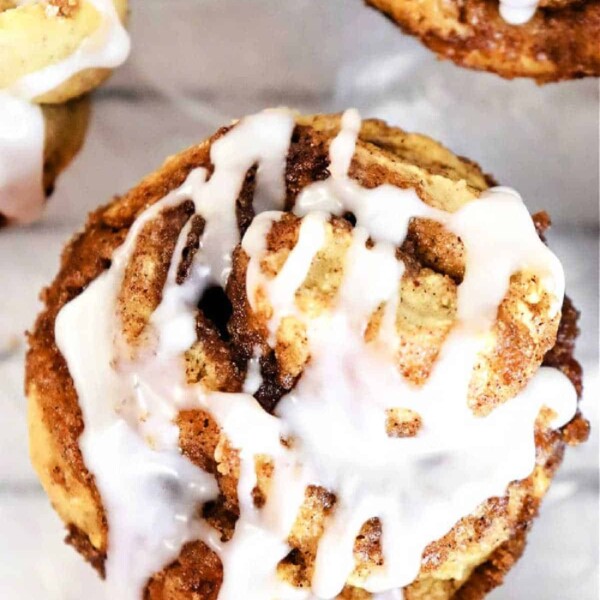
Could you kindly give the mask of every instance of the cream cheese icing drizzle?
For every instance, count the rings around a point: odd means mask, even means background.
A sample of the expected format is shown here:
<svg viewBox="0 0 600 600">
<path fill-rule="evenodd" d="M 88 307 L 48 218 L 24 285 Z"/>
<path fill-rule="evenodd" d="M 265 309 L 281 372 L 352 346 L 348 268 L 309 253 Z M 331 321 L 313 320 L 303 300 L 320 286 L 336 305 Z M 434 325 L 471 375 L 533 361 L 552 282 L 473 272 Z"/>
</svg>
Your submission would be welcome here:
<svg viewBox="0 0 600 600">
<path fill-rule="evenodd" d="M 499 12 L 503 19 L 508 23 L 514 25 L 520 25 L 529 21 L 534 15 L 537 9 L 539 2 L 538 0 L 500 0 Z"/>
<path fill-rule="evenodd" d="M 130 51 L 129 37 L 119 18 L 112 0 L 85 0 L 92 4 L 101 17 L 99 25 L 92 35 L 85 39 L 76 51 L 62 60 L 24 76 L 0 93 L 0 213 L 15 222 L 28 223 L 39 217 L 45 200 L 45 191 L 42 184 L 45 132 L 42 108 L 33 102 L 35 98 L 56 88 L 84 70 L 96 68 L 115 68 L 125 61 Z M 48 18 L 62 18 L 54 15 Z M 13 122 L 18 116 L 18 123 Z"/>
<path fill-rule="evenodd" d="M 565 286 L 560 263 L 539 239 L 517 192 L 503 188 L 491 189 L 453 214 L 427 206 L 413 191 L 386 185 L 367 191 L 347 175 L 360 127 L 359 113 L 347 111 L 341 131 L 330 147 L 330 179 L 309 185 L 297 199 L 294 211 L 302 218 L 297 242 L 276 277 L 267 279 L 260 267 L 270 226 L 281 217 L 285 194 L 284 166 L 295 120 L 289 111 L 275 110 L 245 118 L 211 147 L 212 177 L 201 168 L 191 172 L 184 184 L 140 216 L 113 257 L 112 266 L 59 312 L 56 323 L 56 342 L 66 359 L 77 390 L 85 424 L 80 444 L 86 465 L 93 474 L 105 507 L 109 528 L 107 578 L 114 597 L 141 598 L 145 581 L 175 558 L 185 541 L 201 539 L 219 555 L 225 572 L 219 600 L 285 600 L 336 597 L 354 569 L 353 545 L 363 523 L 376 516 L 382 523 L 384 564 L 360 584 L 379 598 L 393 598 L 416 577 L 424 548 L 491 496 L 503 496 L 509 483 L 529 476 L 535 464 L 534 422 L 543 405 L 556 413 L 553 427 L 566 423 L 576 411 L 576 394 L 570 382 L 558 371 L 542 367 L 518 396 L 504 403 L 484 418 L 475 416 L 467 405 L 467 390 L 474 362 L 508 287 L 510 275 L 522 269 L 534 271 L 560 307 Z M 259 287 L 265 291 L 273 310 L 269 325 L 272 345 L 281 319 L 293 315 L 306 325 L 311 358 L 295 388 L 281 399 L 274 416 L 265 412 L 251 394 L 259 383 L 254 355 L 243 394 L 215 393 L 185 382 L 182 353 L 195 341 L 195 309 L 204 289 L 216 283 L 224 285 L 230 272 L 231 254 L 239 242 L 234 205 L 248 169 L 257 164 L 258 213 L 240 243 L 249 258 L 246 292 L 252 307 Z M 433 218 L 461 237 L 466 249 L 465 277 L 458 291 L 458 319 L 426 384 L 417 389 L 405 381 L 394 364 L 394 318 L 404 266 L 394 251 L 405 237 L 411 217 Z M 173 265 L 168 274 L 161 302 L 150 321 L 150 346 L 132 359 L 120 338 L 116 309 L 117 293 L 140 229 L 167 208 L 190 198 L 207 225 L 187 281 L 178 286 Z M 241 458 L 238 491 L 240 515 L 229 543 L 197 517 L 199 505 L 217 493 L 214 481 L 180 454 L 175 417 L 180 409 L 196 407 L 209 411 Z M 325 240 L 325 227 L 331 215 L 351 211 L 357 216 L 341 287 L 332 308 L 309 320 L 295 305 L 295 296 Z M 277 579 L 277 565 L 290 550 L 287 540 L 309 485 L 321 485 L 336 494 L 336 503 L 319 544 L 311 590 L 297 589 Z M 386 410 L 398 407 L 414 410 L 422 417 L 423 427 L 415 438 L 389 438 L 385 431 Z M 268 456 L 275 468 L 264 507 L 256 508 L 251 491 L 256 487 L 255 456 Z M 363 336 L 371 313 L 385 303 L 384 330 L 373 344 L 365 344 Z M 175 253 L 176 258 L 188 233 L 184 226 Z"/>
<path fill-rule="evenodd" d="M 44 194 L 42 177 L 43 171 L 44 137 L 44 118 L 40 107 L 0 91 L 0 211 L 7 219 L 28 222 L 35 220 L 39 215 L 43 206 Z"/>
</svg>

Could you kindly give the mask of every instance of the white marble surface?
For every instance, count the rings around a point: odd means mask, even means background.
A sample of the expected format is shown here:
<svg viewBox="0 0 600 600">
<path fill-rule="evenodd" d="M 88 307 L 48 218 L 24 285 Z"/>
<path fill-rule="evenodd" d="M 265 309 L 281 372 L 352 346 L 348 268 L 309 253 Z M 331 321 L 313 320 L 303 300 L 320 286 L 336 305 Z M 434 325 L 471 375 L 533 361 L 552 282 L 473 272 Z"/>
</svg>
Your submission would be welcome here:
<svg viewBox="0 0 600 600">
<path fill-rule="evenodd" d="M 37 292 L 55 275 L 61 246 L 93 207 L 126 189 L 170 154 L 201 138 L 229 119 L 268 105 L 288 104 L 305 111 L 332 111 L 355 105 L 367 116 L 383 117 L 395 124 L 436 137 L 460 153 L 477 160 L 501 182 L 519 188 L 532 210 L 544 208 L 553 214 L 555 226 L 549 240 L 566 267 L 568 290 L 583 313 L 579 357 L 586 370 L 586 389 L 582 408 L 595 427 L 591 442 L 570 452 L 533 531 L 525 558 L 511 573 L 505 586 L 491 596 L 497 600 L 524 598 L 531 600 L 596 600 L 598 591 L 598 84 L 591 80 L 542 87 L 526 81 L 506 82 L 491 75 L 468 72 L 441 62 L 357 0 L 134 0 L 132 21 L 135 49 L 131 60 L 97 96 L 94 119 L 84 151 L 60 181 L 44 220 L 33 227 L 0 231 L 0 557 L 0 598 L 8 600 L 94 600 L 104 598 L 101 584 L 76 554 L 62 544 L 63 530 L 40 489 L 28 462 L 22 378 L 24 352 L 23 331 L 30 326 L 38 309 Z"/>
</svg>

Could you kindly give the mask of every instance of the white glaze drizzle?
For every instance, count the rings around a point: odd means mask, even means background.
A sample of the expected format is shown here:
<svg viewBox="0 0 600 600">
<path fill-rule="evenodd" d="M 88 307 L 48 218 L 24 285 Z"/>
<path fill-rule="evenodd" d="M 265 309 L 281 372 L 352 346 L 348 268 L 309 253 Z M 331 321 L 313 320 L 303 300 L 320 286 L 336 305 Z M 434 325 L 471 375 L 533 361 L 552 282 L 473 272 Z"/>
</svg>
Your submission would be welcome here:
<svg viewBox="0 0 600 600">
<path fill-rule="evenodd" d="M 259 268 L 269 230 L 282 214 L 284 195 L 283 169 L 293 126 L 292 114 L 280 109 L 245 118 L 211 147 L 214 172 L 208 181 L 202 168 L 192 172 L 183 186 L 139 216 L 122 247 L 115 252 L 112 267 L 60 311 L 56 324 L 56 342 L 66 359 L 77 390 L 86 427 L 80 443 L 86 464 L 94 476 L 107 511 L 109 527 L 108 582 L 124 598 L 139 598 L 146 579 L 170 562 L 189 539 L 201 539 L 220 556 L 225 573 L 219 600 L 274 600 L 331 598 L 338 594 L 354 568 L 353 541 L 365 521 L 376 516 L 382 521 L 385 564 L 362 584 L 378 598 L 392 598 L 417 575 L 424 546 L 441 536 L 490 496 L 503 495 L 509 482 L 529 476 L 535 464 L 533 424 L 543 404 L 556 412 L 554 427 L 566 423 L 574 413 L 577 398 L 570 382 L 558 371 L 542 367 L 524 391 L 483 418 L 475 417 L 466 404 L 467 389 L 475 358 L 495 318 L 495 312 L 507 289 L 510 275 L 521 269 L 534 270 L 560 307 L 564 285 L 561 264 L 540 241 L 517 193 L 504 189 L 491 190 L 453 214 L 426 206 L 413 191 L 386 186 L 367 191 L 347 176 L 361 121 L 355 110 L 345 113 L 340 134 L 331 145 L 330 179 L 308 186 L 296 201 L 295 212 L 303 216 L 297 242 L 277 276 L 269 281 Z M 248 169 L 256 164 L 261 213 L 256 216 L 241 242 L 248 256 L 247 293 L 252 306 L 257 288 L 263 288 L 274 310 L 269 325 L 272 344 L 282 319 L 292 314 L 306 323 L 311 359 L 295 388 L 279 402 L 275 417 L 266 413 L 249 393 L 210 393 L 184 382 L 182 354 L 195 340 L 195 306 L 207 284 L 225 283 L 230 270 L 231 254 L 238 241 L 234 206 Z M 376 342 L 367 345 L 362 338 L 371 313 L 385 302 L 384 328 L 390 329 L 399 297 L 399 282 L 405 267 L 395 254 L 414 215 L 436 219 L 462 237 L 466 250 L 466 275 L 458 291 L 458 320 L 427 383 L 418 390 L 404 381 L 394 364 L 394 332 L 384 331 Z M 175 284 L 175 264 L 188 230 L 183 228 L 159 306 L 150 320 L 154 343 L 131 363 L 120 354 L 115 298 L 140 228 L 166 207 L 191 198 L 206 221 L 205 232 L 186 283 Z M 197 504 L 215 494 L 214 484 L 178 453 L 177 412 L 185 407 L 201 407 L 210 412 L 240 456 L 239 502 L 240 514 L 232 540 L 225 544 L 209 526 L 195 518 Z M 309 321 L 295 305 L 295 296 L 324 240 L 328 216 L 351 211 L 358 218 L 335 306 Z M 336 494 L 337 502 L 319 545 L 311 591 L 296 589 L 278 580 L 275 567 L 290 552 L 287 539 L 309 484 L 322 485 Z M 398 406 L 419 412 L 424 425 L 416 438 L 389 438 L 385 433 L 385 410 Z M 255 456 L 268 455 L 275 469 L 265 506 L 255 507 L 252 492 L 256 484 Z M 162 471 L 168 471 L 182 491 L 175 506 L 165 494 L 147 493 L 157 488 Z M 255 371 L 248 378 L 245 392 L 254 391 L 260 383 Z M 291 448 L 281 444 L 281 438 L 294 440 Z M 153 550 L 146 553 L 139 536 Z"/>
<path fill-rule="evenodd" d="M 227 277 L 232 251 L 239 239 L 235 216 L 235 203 L 247 170 L 258 161 L 263 167 L 256 176 L 275 181 L 280 163 L 273 161 L 274 135 L 289 145 L 294 118 L 286 111 L 268 111 L 240 122 L 233 131 L 213 144 L 210 155 L 216 171 L 207 183 L 205 169 L 192 171 L 183 185 L 146 211 L 133 225 L 124 244 L 114 254 L 111 268 L 90 285 L 89 291 L 64 307 L 56 321 L 56 341 L 67 361 L 78 392 L 86 426 L 79 443 L 87 466 L 95 475 L 109 522 L 108 589 L 112 597 L 137 598 L 150 575 L 176 558 L 185 541 L 199 537 L 202 527 L 194 517 L 200 504 L 216 494 L 214 480 L 183 458 L 178 449 L 178 430 L 174 420 L 181 407 L 209 407 L 234 444 L 240 436 L 226 427 L 229 419 L 241 429 L 239 415 L 246 415 L 245 423 L 256 421 L 256 432 L 264 421 L 277 421 L 262 410 L 251 395 L 228 395 L 236 400 L 236 410 L 228 411 L 227 394 L 204 395 L 201 388 L 185 386 L 180 353 L 195 340 L 195 308 L 204 288 Z M 151 328 L 156 334 L 154 351 L 142 356 L 137 364 L 130 363 L 114 317 L 117 292 L 140 230 L 164 209 L 192 198 L 199 214 L 206 220 L 201 251 L 196 254 L 189 278 L 180 287 L 175 283 L 176 261 L 170 267 L 161 303 L 152 316 Z M 240 496 L 242 514 L 236 530 L 254 532 L 252 520 L 256 510 Z M 280 445 L 278 430 L 257 440 L 256 452 L 271 454 Z M 176 502 L 160 490 L 165 472 L 178 490 L 189 491 Z M 275 131 L 258 146 L 253 137 L 263 126 Z M 210 546 L 221 549 L 222 543 L 212 531 L 205 535 Z M 85 374 L 93 354 L 100 366 L 90 378 Z M 73 321 L 86 320 L 84 328 L 73 332 Z M 176 248 L 180 252 L 188 231 L 185 227 Z M 284 554 L 289 550 L 280 535 L 276 542 Z M 240 479 L 240 487 L 252 479 L 252 473 Z M 140 478 L 131 476 L 134 469 L 140 470 Z M 232 555 L 231 561 L 235 566 L 239 552 Z M 257 544 L 249 544 L 246 551 L 252 552 Z M 97 320 L 86 319 L 89 314 L 98 315 Z M 96 350 L 87 343 L 94 338 Z M 148 512 L 149 496 L 154 507 Z M 285 156 L 287 145 L 278 151 Z M 225 551 L 220 556 L 227 565 Z M 175 379 L 163 375 L 175 373 Z"/>
<path fill-rule="evenodd" d="M 252 395 L 256 393 L 260 387 L 263 381 L 260 364 L 261 352 L 260 347 L 256 347 L 251 358 L 248 360 L 246 376 L 243 387 L 244 393 Z"/>
<path fill-rule="evenodd" d="M 99 26 L 89 37 L 84 40 L 74 53 L 59 61 L 24 76 L 0 93 L 0 212 L 10 220 L 21 223 L 28 223 L 38 218 L 42 211 L 45 199 L 45 192 L 42 181 L 43 171 L 45 130 L 42 109 L 33 99 L 56 88 L 81 71 L 94 68 L 115 68 L 125 61 L 130 51 L 129 37 L 119 18 L 112 0 L 86 0 L 97 10 L 101 17 Z M 49 14 L 47 18 L 62 18 Z M 18 115 L 19 122 L 13 122 Z"/>
<path fill-rule="evenodd" d="M 539 0 L 500 0 L 499 12 L 503 19 L 508 23 L 512 25 L 521 25 L 526 23 L 534 16 L 539 4 Z"/>
<path fill-rule="evenodd" d="M 133 599 L 148 579 L 148 569 L 159 569 L 176 557 L 194 529 L 194 516 L 197 505 L 215 495 L 217 486 L 210 476 L 197 469 L 179 452 L 177 427 L 172 421 L 178 412 L 173 397 L 162 398 L 153 372 L 138 372 L 117 352 L 119 333 L 114 314 L 118 288 L 138 233 L 145 223 L 155 217 L 161 209 L 182 201 L 185 190 L 175 192 L 147 211 L 134 225 L 125 244 L 114 253 L 112 267 L 92 284 L 94 293 L 82 295 L 58 314 L 56 325 L 57 342 L 67 361 L 77 389 L 86 429 L 80 439 L 80 447 L 90 470 L 97 475 L 97 482 L 107 514 L 110 529 L 107 564 L 109 597 Z M 85 331 L 73 336 L 69 329 L 73 320 L 80 321 Z M 147 444 L 151 440 L 161 451 L 155 451 Z M 87 372 L 89 365 L 96 365 L 91 374 Z M 151 496 L 154 502 L 146 504 L 145 500 Z M 95 344 L 88 344 L 87 339 L 93 339 Z M 108 465 L 111 470 L 110 477 L 106 472 Z"/>
<path fill-rule="evenodd" d="M 0 213 L 10 220 L 17 220 L 23 223 L 31 222 L 39 217 L 44 202 L 43 175 L 44 131 L 44 118 L 40 107 L 0 91 Z"/>
</svg>

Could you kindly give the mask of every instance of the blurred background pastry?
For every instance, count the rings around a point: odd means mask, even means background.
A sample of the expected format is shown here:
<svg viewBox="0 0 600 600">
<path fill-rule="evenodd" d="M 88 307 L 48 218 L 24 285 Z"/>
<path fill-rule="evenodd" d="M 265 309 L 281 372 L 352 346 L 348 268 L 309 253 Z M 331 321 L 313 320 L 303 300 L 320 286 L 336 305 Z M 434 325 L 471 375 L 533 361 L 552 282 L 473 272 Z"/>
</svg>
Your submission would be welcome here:
<svg viewBox="0 0 600 600">
<path fill-rule="evenodd" d="M 373 121 L 361 122 L 355 110 L 340 116 L 301 117 L 283 109 L 262 112 L 221 129 L 208 140 L 173 157 L 125 195 L 96 210 L 64 251 L 59 275 L 43 295 L 45 307 L 29 337 L 26 383 L 32 460 L 45 490 L 68 529 L 68 541 L 104 576 L 113 597 L 167 599 L 310 598 L 481 598 L 498 584 L 523 551 L 526 534 L 567 446 L 585 440 L 588 426 L 577 410 L 582 371 L 573 356 L 577 312 L 564 296 L 563 267 L 540 239 L 549 222 L 546 214 L 530 217 L 516 191 L 499 187 L 472 162 L 457 156 L 433 140 Z"/>
<path fill-rule="evenodd" d="M 89 101 L 86 95 L 108 77 L 112 69 L 122 64 L 129 52 L 129 38 L 123 27 L 127 12 L 127 0 L 43 0 L 29 2 L 2 0 L 0 6 L 0 222 L 27 223 L 39 218 L 46 197 L 52 192 L 57 177 L 77 153 L 83 143 L 89 118 Z"/>
<path fill-rule="evenodd" d="M 474 0 L 460 1 L 428 0 L 424 1 L 404 0 L 366 0 L 368 4 L 380 11 L 396 23 L 406 32 L 416 36 L 441 58 L 452 60 L 460 66 L 497 73 L 506 78 L 527 77 L 542 83 L 600 75 L 600 3 L 596 0 L 518 0 Z"/>
</svg>

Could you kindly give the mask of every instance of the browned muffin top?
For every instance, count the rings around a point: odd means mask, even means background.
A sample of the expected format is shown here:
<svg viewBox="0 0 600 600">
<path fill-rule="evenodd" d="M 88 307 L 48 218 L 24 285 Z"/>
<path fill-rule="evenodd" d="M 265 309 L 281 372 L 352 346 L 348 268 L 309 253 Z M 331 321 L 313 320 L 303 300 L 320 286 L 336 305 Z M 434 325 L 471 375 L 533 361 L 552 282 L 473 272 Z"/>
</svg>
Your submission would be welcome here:
<svg viewBox="0 0 600 600">
<path fill-rule="evenodd" d="M 79 446 L 84 422 L 77 390 L 55 337 L 56 318 L 61 309 L 114 266 L 115 253 L 142 212 L 181 186 L 193 170 L 202 167 L 212 177 L 211 146 L 232 130 L 226 127 L 206 142 L 175 157 L 129 193 L 91 215 L 85 230 L 67 246 L 57 280 L 44 292 L 45 309 L 30 336 L 27 375 L 33 458 L 43 483 L 70 530 L 69 540 L 101 570 L 110 542 L 110 521 L 94 477 L 87 469 Z M 233 254 L 232 269 L 226 285 L 208 287 L 200 301 L 195 320 L 196 340 L 185 353 L 183 366 L 187 385 L 199 385 L 207 392 L 240 392 L 254 358 L 262 375 L 253 395 L 266 412 L 276 412 L 283 397 L 295 389 L 310 361 L 301 327 L 289 321 L 277 332 L 275 344 L 268 339 L 269 301 L 257 304 L 249 295 L 246 279 L 251 256 L 239 245 Z M 561 457 L 563 444 L 583 438 L 585 426 L 579 416 L 560 432 L 547 429 L 542 418 L 536 431 L 537 464 L 531 476 L 510 486 L 506 497 L 492 498 L 424 550 L 419 577 L 405 590 L 408 598 L 421 598 L 434 589 L 442 597 L 478 598 L 498 583 L 522 549 L 524 527 L 531 519 Z M 403 377 L 416 386 L 428 379 L 455 314 L 456 289 L 464 279 L 465 261 L 462 242 L 431 219 L 414 219 L 395 255 L 406 265 L 402 280 L 402 299 L 395 326 L 402 340 L 399 362 Z M 580 373 L 572 355 L 577 315 L 567 300 L 560 320 L 544 317 L 544 300 L 522 304 L 531 283 L 516 277 L 499 313 L 491 350 L 482 360 L 472 408 L 485 414 L 517 392 L 542 361 L 563 370 L 580 390 Z M 349 173 L 350 178 L 369 190 L 386 183 L 415 192 L 426 205 L 454 210 L 478 197 L 490 181 L 473 163 L 458 158 L 430 139 L 388 127 L 377 121 L 364 122 Z M 206 231 L 207 220 L 196 214 L 190 198 L 181 198 L 141 226 L 124 270 L 115 306 L 123 337 L 135 356 L 153 341 L 149 322 L 163 298 L 163 290 L 173 263 L 177 286 L 187 282 Z M 311 184 L 330 178 L 330 144 L 340 128 L 338 117 L 297 118 L 285 164 L 285 213 L 269 230 L 260 267 L 266 278 L 276 278 L 301 237 L 302 219 L 291 212 L 300 193 Z M 204 519 L 219 531 L 224 540 L 231 540 L 240 517 L 239 481 L 241 464 L 238 451 L 209 410 L 189 407 L 178 412 L 179 448 L 193 464 L 216 478 L 220 493 L 201 508 Z M 287 540 L 290 550 L 277 567 L 280 577 L 298 587 L 308 586 L 313 576 L 318 543 L 339 503 L 336 493 L 322 485 L 307 486 L 303 503 Z M 176 561 L 150 579 L 145 592 L 150 599 L 216 599 L 224 575 L 219 555 L 203 541 L 186 543 Z M 340 286 L 340 275 L 346 270 L 343 259 L 355 230 L 356 215 L 346 214 L 326 220 L 325 242 L 295 299 L 301 313 L 313 317 L 326 309 Z M 381 520 L 374 518 L 366 520 L 354 542 L 354 571 L 341 598 L 366 598 L 360 583 L 384 561 Z M 234 205 L 239 238 L 257 221 L 252 202 L 257 186 L 258 168 L 248 168 Z M 256 457 L 252 502 L 260 510 L 268 501 L 274 467 L 268 456 Z M 414 415 L 392 409 L 388 415 L 388 435 L 401 438 L 417 434 L 421 425 Z M 382 316 L 376 311 L 364 335 L 376 337 Z M 524 311 L 528 311 L 536 327 L 521 328 Z M 546 220 L 542 214 L 534 220 L 542 231 Z M 282 441 L 293 448 L 293 438 Z"/>
</svg>

